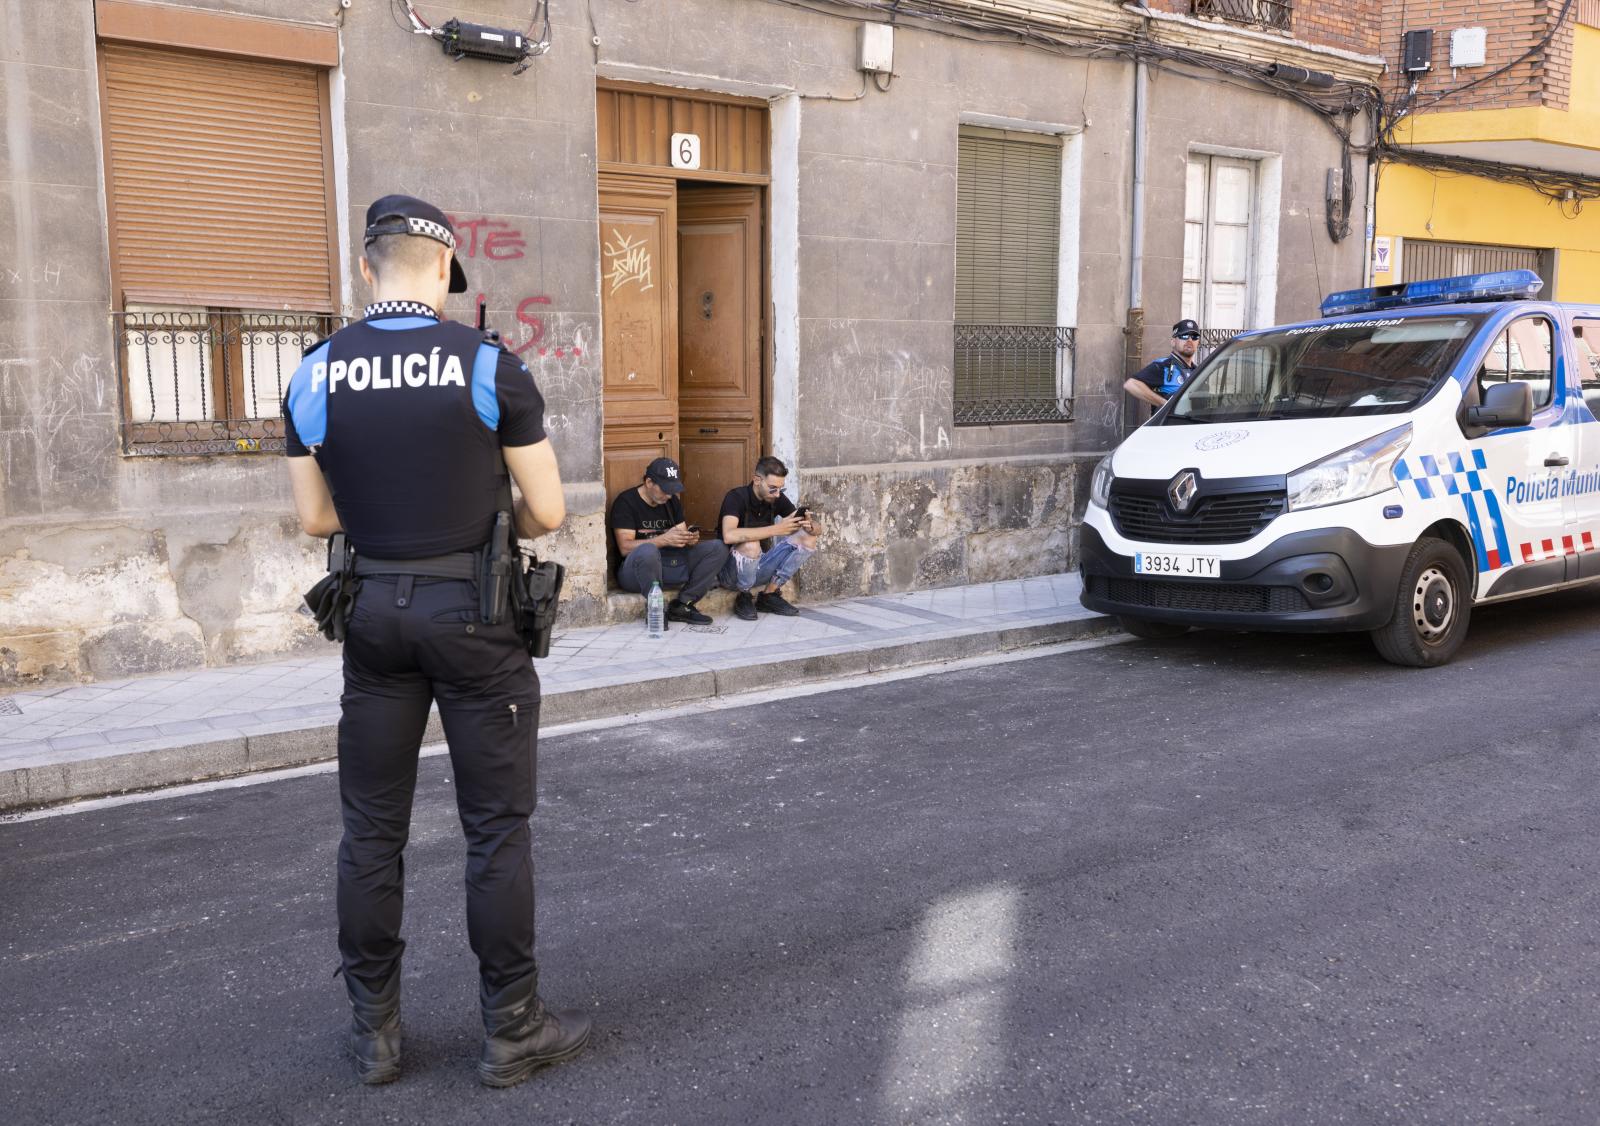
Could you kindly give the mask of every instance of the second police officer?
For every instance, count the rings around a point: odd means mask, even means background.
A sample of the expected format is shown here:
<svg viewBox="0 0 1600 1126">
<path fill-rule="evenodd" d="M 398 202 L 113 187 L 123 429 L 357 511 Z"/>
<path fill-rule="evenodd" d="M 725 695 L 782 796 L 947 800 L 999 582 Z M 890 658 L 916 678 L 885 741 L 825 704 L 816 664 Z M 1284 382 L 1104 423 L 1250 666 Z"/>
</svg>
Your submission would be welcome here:
<svg viewBox="0 0 1600 1126">
<path fill-rule="evenodd" d="M 1196 359 L 1201 335 L 1198 323 L 1191 319 L 1182 319 L 1173 325 L 1170 354 L 1151 362 L 1125 381 L 1124 389 L 1135 398 L 1150 405 L 1153 412 L 1162 406 L 1197 369 Z"/>
<path fill-rule="evenodd" d="M 529 819 L 534 809 L 539 684 L 514 622 L 485 622 L 480 601 L 482 554 L 505 496 L 506 468 L 522 493 L 514 509 L 517 531 L 530 538 L 559 527 L 566 515 L 557 461 L 544 429 L 542 397 L 528 368 L 468 325 L 440 320 L 445 295 L 466 291 L 452 225 L 440 209 L 413 197 L 390 195 L 368 208 L 360 269 L 374 296 L 363 317 L 309 352 L 291 379 L 285 402 L 286 449 L 296 510 L 305 532 L 318 537 L 344 530 L 355 553 L 353 607 L 347 619 L 338 760 L 343 829 L 336 867 L 340 962 L 353 1012 L 350 1044 L 362 1082 L 381 1084 L 399 1075 L 403 872 L 419 752 L 431 705 L 436 701 L 449 745 L 458 808 L 467 843 L 466 893 L 468 938 L 478 961 L 485 1037 L 478 1072 L 485 1085 L 508 1086 L 584 1047 L 591 1023 L 582 1011 L 548 1011 L 540 998 L 534 948 L 534 892 Z"/>
</svg>

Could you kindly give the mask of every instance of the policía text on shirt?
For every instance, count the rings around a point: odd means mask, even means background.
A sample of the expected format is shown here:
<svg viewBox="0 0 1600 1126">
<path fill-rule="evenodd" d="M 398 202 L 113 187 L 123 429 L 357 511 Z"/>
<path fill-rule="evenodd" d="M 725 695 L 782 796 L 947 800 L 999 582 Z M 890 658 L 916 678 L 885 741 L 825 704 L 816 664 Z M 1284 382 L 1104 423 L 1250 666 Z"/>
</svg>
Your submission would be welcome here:
<svg viewBox="0 0 1600 1126">
<path fill-rule="evenodd" d="M 347 361 L 319 362 L 311 366 L 312 391 L 318 391 L 326 380 L 330 395 L 343 383 L 351 391 L 405 387 L 465 385 L 465 377 L 460 357 L 453 353 L 446 355 L 441 364 L 440 347 L 436 347 L 429 353 L 394 354 L 388 357 L 387 373 L 383 356 L 359 357 Z"/>
</svg>

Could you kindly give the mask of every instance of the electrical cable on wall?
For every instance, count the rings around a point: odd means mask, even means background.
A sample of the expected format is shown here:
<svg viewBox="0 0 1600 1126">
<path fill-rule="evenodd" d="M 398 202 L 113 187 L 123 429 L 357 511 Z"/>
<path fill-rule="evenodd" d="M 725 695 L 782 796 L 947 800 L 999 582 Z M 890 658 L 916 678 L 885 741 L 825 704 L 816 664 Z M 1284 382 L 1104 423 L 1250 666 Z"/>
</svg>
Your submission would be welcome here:
<svg viewBox="0 0 1600 1126">
<path fill-rule="evenodd" d="M 1154 41 L 1143 35 L 1109 36 L 1092 29 L 1041 26 L 1029 17 L 992 9 L 975 15 L 970 9 L 940 0 L 894 0 L 887 5 L 878 0 L 767 0 L 771 3 L 836 17 L 913 26 L 920 30 L 968 42 L 1031 47 L 1062 56 L 1096 58 L 1112 56 L 1144 62 L 1154 70 L 1256 90 L 1263 89 L 1299 103 L 1319 116 L 1336 136 L 1341 150 L 1338 193 L 1328 192 L 1326 222 L 1330 240 L 1340 242 L 1350 234 L 1352 158 L 1357 151 L 1371 159 L 1375 148 L 1370 144 L 1358 146 L 1353 138 L 1357 117 L 1367 120 L 1369 137 L 1377 138 L 1384 116 L 1382 91 L 1374 85 L 1337 80 L 1334 76 L 1287 66 L 1261 66 Z"/>
</svg>

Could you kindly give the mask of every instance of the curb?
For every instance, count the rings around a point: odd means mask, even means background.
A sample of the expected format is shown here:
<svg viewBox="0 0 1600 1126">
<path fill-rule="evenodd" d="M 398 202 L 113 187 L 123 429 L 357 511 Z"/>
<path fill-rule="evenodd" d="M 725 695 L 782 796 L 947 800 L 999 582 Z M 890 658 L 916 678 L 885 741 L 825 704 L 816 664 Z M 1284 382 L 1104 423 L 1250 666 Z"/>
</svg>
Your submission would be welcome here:
<svg viewBox="0 0 1600 1126">
<path fill-rule="evenodd" d="M 1017 626 L 984 628 L 911 642 L 895 642 L 868 649 L 850 648 L 662 678 L 545 692 L 541 709 L 540 724 L 549 725 L 608 718 L 756 691 L 777 681 L 792 684 L 901 669 L 1103 636 L 1118 632 L 1113 619 L 1098 616 Z M 186 742 L 180 737 L 144 744 L 140 749 L 60 761 L 42 761 L 0 770 L 0 813 L 79 800 L 324 762 L 335 757 L 338 709 L 322 707 L 308 714 L 305 727 L 239 733 L 199 742 Z M 443 741 L 439 716 L 431 713 L 423 743 Z"/>
</svg>

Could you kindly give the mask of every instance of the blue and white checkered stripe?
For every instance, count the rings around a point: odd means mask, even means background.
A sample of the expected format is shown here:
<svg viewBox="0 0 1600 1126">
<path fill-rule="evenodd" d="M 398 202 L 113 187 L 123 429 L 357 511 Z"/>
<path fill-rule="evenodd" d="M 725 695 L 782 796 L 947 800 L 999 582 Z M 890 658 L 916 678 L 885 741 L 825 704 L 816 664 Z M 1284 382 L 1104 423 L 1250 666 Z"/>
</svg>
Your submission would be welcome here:
<svg viewBox="0 0 1600 1126">
<path fill-rule="evenodd" d="M 1486 492 L 1483 474 L 1487 469 L 1485 455 L 1481 449 L 1474 449 L 1465 454 L 1451 452 L 1440 457 L 1425 454 L 1413 459 L 1402 459 L 1396 463 L 1394 473 L 1398 483 L 1410 482 L 1420 499 L 1426 500 L 1449 495 Z"/>
<path fill-rule="evenodd" d="M 1490 485 L 1485 454 L 1480 448 L 1464 453 L 1450 452 L 1441 456 L 1422 455 L 1397 461 L 1393 473 L 1403 492 L 1408 483 L 1421 501 L 1453 496 L 1461 498 L 1474 547 L 1479 571 L 1489 571 L 1512 565 L 1513 561 L 1498 498 Z M 1480 520 L 1479 503 L 1484 511 Z"/>
</svg>

